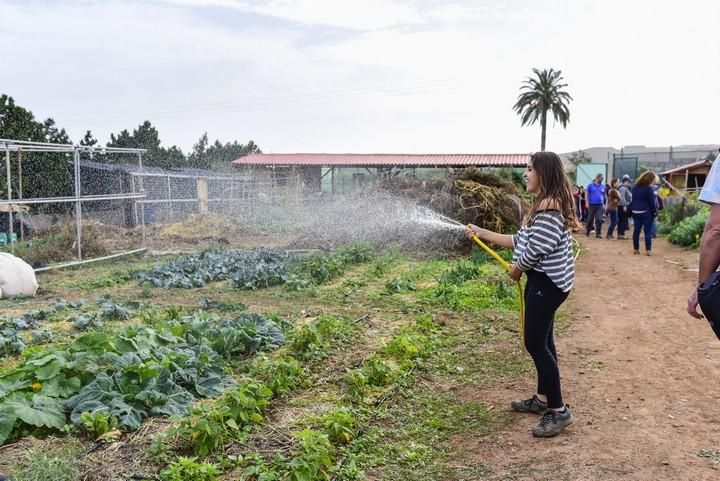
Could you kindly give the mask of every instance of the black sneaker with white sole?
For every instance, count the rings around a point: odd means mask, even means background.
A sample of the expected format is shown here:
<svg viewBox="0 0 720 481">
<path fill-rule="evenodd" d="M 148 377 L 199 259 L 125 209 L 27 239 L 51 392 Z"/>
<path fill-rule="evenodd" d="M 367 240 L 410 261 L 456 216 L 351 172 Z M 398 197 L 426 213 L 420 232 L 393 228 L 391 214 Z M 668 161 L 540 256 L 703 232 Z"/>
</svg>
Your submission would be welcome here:
<svg viewBox="0 0 720 481">
<path fill-rule="evenodd" d="M 573 423 L 574 419 L 568 405 L 566 405 L 564 411 L 560 412 L 553 409 L 547 409 L 536 426 L 532 428 L 532 434 L 536 437 L 553 437 L 560 433 L 565 427 L 570 425 Z"/>
<path fill-rule="evenodd" d="M 542 401 L 535 395 L 533 397 L 525 400 L 515 400 L 511 401 L 511 410 L 518 412 L 524 412 L 540 414 L 544 413 L 547 409 L 547 403 Z"/>
</svg>

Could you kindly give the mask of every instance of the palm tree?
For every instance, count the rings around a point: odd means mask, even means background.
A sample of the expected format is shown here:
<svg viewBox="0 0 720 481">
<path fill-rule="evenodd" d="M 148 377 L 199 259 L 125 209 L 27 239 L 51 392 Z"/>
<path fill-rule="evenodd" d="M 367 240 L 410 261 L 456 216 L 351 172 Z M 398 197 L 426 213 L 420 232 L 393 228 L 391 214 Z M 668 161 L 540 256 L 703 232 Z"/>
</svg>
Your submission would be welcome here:
<svg viewBox="0 0 720 481">
<path fill-rule="evenodd" d="M 569 114 L 568 103 L 573 99 L 568 92 L 561 90 L 568 86 L 562 82 L 561 70 L 548 69 L 540 70 L 533 68 L 534 77 L 528 77 L 521 88 L 521 92 L 513 108 L 521 117 L 522 126 L 534 124 L 539 118 L 541 126 L 541 151 L 545 151 L 546 139 L 547 115 L 550 110 L 555 121 L 560 122 L 564 129 L 569 121 Z"/>
</svg>

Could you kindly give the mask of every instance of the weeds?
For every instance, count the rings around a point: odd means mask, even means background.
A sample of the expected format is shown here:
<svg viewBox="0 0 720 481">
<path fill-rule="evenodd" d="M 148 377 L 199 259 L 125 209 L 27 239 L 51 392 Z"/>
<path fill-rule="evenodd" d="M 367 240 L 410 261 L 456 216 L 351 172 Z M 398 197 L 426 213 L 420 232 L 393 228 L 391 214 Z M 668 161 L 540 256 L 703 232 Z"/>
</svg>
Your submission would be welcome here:
<svg viewBox="0 0 720 481">
<path fill-rule="evenodd" d="M 71 441 L 63 447 L 50 452 L 37 448 L 30 449 L 25 455 L 21 463 L 12 467 L 9 474 L 14 481 L 77 481 L 80 477 L 80 467 L 77 459 L 83 452 L 82 446 L 75 441 Z"/>
</svg>

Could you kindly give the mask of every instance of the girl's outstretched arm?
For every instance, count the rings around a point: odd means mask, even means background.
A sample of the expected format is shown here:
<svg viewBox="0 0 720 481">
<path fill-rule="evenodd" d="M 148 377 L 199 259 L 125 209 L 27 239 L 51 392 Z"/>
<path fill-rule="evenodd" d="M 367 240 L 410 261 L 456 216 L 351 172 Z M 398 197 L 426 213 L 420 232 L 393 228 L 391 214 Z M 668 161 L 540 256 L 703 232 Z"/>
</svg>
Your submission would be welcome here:
<svg viewBox="0 0 720 481">
<path fill-rule="evenodd" d="M 474 234 L 481 240 L 490 242 L 500 247 L 511 249 L 513 249 L 513 236 L 494 232 L 477 226 L 470 223 L 466 229 L 466 235 L 470 240 Z"/>
</svg>

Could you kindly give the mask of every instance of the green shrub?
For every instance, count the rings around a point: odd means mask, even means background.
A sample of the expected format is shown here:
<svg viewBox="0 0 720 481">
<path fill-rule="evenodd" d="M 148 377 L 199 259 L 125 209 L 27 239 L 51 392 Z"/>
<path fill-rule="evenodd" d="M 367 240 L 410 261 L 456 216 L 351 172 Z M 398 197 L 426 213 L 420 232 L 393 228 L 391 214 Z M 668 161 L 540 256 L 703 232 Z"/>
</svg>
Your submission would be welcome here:
<svg viewBox="0 0 720 481">
<path fill-rule="evenodd" d="M 704 209 L 693 216 L 684 219 L 674 226 L 669 234 L 668 239 L 671 243 L 687 247 L 698 247 L 705 225 L 709 217 L 709 211 Z"/>
</svg>

